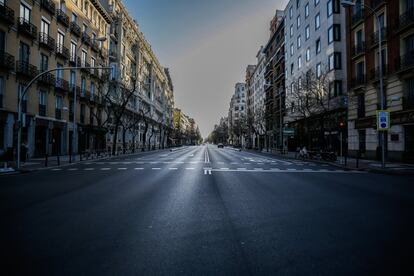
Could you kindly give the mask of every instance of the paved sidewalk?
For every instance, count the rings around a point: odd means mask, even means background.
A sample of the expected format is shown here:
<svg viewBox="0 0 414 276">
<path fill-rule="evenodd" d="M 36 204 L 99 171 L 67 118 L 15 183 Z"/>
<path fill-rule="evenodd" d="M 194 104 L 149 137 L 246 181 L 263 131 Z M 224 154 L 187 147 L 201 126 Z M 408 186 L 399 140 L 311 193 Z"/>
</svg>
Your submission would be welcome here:
<svg viewBox="0 0 414 276">
<path fill-rule="evenodd" d="M 362 170 L 381 173 L 390 174 L 403 174 L 414 175 L 414 164 L 398 163 L 386 163 L 385 169 L 383 169 L 380 162 L 373 160 L 359 159 L 347 157 L 345 161 L 345 157 L 338 157 L 338 160 L 334 162 L 324 161 L 325 160 L 305 159 L 308 161 L 313 162 L 331 164 L 343 168 L 351 169 L 356 170 Z M 261 152 L 253 150 L 245 150 L 250 152 L 261 153 L 276 156 L 283 158 L 292 159 L 298 159 L 298 153 L 294 152 L 290 152 L 283 154 L 276 152 L 271 152 L 263 151 Z"/>
<path fill-rule="evenodd" d="M 46 157 L 40 158 L 32 158 L 26 162 L 22 162 L 20 171 L 16 170 L 13 165 L 6 167 L 4 166 L 0 168 L 0 175 L 11 174 L 22 172 L 27 172 L 39 170 L 48 169 L 55 167 L 62 167 L 77 164 L 81 162 L 94 161 L 102 159 L 116 158 L 128 156 L 133 155 L 138 155 L 148 153 L 163 151 L 173 151 L 180 150 L 186 147 L 176 147 L 174 148 L 170 148 L 160 149 L 148 151 L 138 151 L 124 154 L 112 155 L 108 153 L 98 155 L 96 154 L 91 154 L 90 156 L 82 155 L 83 156 L 78 155 L 72 156 L 71 160 L 69 155 L 59 156 L 59 158 L 56 156 L 49 156 L 46 161 Z"/>
</svg>

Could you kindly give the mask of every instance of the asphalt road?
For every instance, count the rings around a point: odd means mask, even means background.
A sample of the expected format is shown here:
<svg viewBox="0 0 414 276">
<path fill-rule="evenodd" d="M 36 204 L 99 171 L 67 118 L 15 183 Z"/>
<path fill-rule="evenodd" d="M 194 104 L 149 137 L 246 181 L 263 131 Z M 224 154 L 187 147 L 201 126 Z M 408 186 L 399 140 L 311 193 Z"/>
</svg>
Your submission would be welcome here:
<svg viewBox="0 0 414 276">
<path fill-rule="evenodd" d="M 0 210 L 1 220 L 0 233 L 1 275 L 414 275 L 412 260 L 414 253 L 414 178 L 347 171 L 326 165 L 279 159 L 265 155 L 208 146 L 185 147 L 174 152 L 166 151 L 144 153 L 131 156 L 85 163 L 20 175 L 0 177 Z"/>
</svg>

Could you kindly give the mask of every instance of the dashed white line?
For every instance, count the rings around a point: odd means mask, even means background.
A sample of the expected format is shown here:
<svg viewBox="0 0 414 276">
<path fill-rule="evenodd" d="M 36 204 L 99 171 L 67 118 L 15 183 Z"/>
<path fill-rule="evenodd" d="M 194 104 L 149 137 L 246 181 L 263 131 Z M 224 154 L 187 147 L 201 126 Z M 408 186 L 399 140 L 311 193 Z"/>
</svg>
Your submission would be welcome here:
<svg viewBox="0 0 414 276">
<path fill-rule="evenodd" d="M 161 168 L 152 168 L 152 170 L 161 170 Z"/>
<path fill-rule="evenodd" d="M 106 171 L 111 170 L 111 168 L 102 168 L 99 170 Z"/>
<path fill-rule="evenodd" d="M 86 168 L 83 170 L 88 171 L 92 171 L 96 169 L 94 168 Z"/>
<path fill-rule="evenodd" d="M 140 168 L 136 167 L 138 168 L 134 168 L 134 170 L 144 170 L 144 168 Z"/>
<path fill-rule="evenodd" d="M 171 170 L 178 170 L 178 168 L 174 168 L 176 167 L 172 168 L 174 167 L 168 169 Z"/>
<path fill-rule="evenodd" d="M 77 168 L 72 168 L 68 169 L 68 171 L 77 171 L 79 169 Z"/>
<path fill-rule="evenodd" d="M 50 169 L 53 171 L 61 171 L 63 169 L 59 168 L 54 168 L 56 169 Z"/>
<path fill-rule="evenodd" d="M 116 168 L 119 170 L 127 170 L 127 168 Z"/>
<path fill-rule="evenodd" d="M 186 170 L 194 170 L 196 168 L 189 167 L 191 168 L 186 168 Z"/>
</svg>

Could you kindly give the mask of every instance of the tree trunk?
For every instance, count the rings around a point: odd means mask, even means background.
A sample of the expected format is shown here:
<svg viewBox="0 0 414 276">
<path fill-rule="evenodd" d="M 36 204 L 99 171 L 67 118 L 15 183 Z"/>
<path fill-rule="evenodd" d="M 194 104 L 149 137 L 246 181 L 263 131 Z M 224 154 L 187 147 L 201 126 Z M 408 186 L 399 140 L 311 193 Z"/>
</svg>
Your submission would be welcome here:
<svg viewBox="0 0 414 276">
<path fill-rule="evenodd" d="M 123 154 L 127 153 L 126 152 L 126 130 L 127 129 L 123 128 L 122 134 L 123 138 L 122 136 L 123 148 Z"/>
<path fill-rule="evenodd" d="M 117 142 L 117 138 L 118 132 L 119 123 L 118 121 L 115 125 L 115 128 L 113 136 L 112 154 L 113 155 L 115 155 L 116 151 Z"/>
</svg>

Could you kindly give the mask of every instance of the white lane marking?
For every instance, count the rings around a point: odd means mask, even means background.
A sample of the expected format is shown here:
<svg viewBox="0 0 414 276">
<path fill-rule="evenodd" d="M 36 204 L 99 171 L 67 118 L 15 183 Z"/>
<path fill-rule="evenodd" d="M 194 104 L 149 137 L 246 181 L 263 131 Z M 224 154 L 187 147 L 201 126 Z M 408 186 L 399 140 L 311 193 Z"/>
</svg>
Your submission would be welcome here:
<svg viewBox="0 0 414 276">
<path fill-rule="evenodd" d="M 254 168 L 255 171 L 259 171 L 263 170 L 263 168 Z"/>
<path fill-rule="evenodd" d="M 229 168 L 220 168 L 220 170 L 229 170 Z"/>
<path fill-rule="evenodd" d="M 93 163 L 91 162 L 88 162 L 83 164 L 87 165 L 91 165 Z"/>
<path fill-rule="evenodd" d="M 209 152 L 208 154 L 208 150 L 206 147 L 204 157 L 204 163 L 210 163 Z"/>
<path fill-rule="evenodd" d="M 86 168 L 83 170 L 88 171 L 92 171 L 96 169 L 94 168 Z"/>
<path fill-rule="evenodd" d="M 116 168 L 119 170 L 127 170 L 127 168 Z"/>
<path fill-rule="evenodd" d="M 149 164 L 157 164 L 159 162 L 149 162 Z"/>
<path fill-rule="evenodd" d="M 174 168 L 176 167 L 172 168 L 169 168 L 169 170 L 178 170 L 178 168 Z"/>
<path fill-rule="evenodd" d="M 237 162 L 233 162 L 229 163 L 234 165 L 235 164 L 240 164 Z"/>
<path fill-rule="evenodd" d="M 56 169 L 51 169 L 51 171 L 61 171 L 63 169 L 59 168 L 54 168 Z"/>
<path fill-rule="evenodd" d="M 237 170 L 247 170 L 247 168 L 237 168 Z"/>
<path fill-rule="evenodd" d="M 77 171 L 79 169 L 77 168 L 72 168 L 68 169 L 68 171 Z"/>
<path fill-rule="evenodd" d="M 99 170 L 106 171 L 111 170 L 111 168 L 102 168 Z"/>
<path fill-rule="evenodd" d="M 138 168 L 134 168 L 134 170 L 144 170 L 144 168 L 142 168 L 136 167 Z"/>
<path fill-rule="evenodd" d="M 204 168 L 204 175 L 211 175 L 211 170 L 212 172 L 211 168 Z"/>
<path fill-rule="evenodd" d="M 161 170 L 161 168 L 152 168 L 152 170 Z"/>
<path fill-rule="evenodd" d="M 196 168 L 190 167 L 188 168 L 185 169 L 187 170 L 194 170 Z"/>
<path fill-rule="evenodd" d="M 326 170 L 313 170 L 309 169 L 301 170 L 281 170 L 279 169 L 263 170 L 264 169 L 258 170 L 251 169 L 247 170 L 227 169 L 213 169 L 210 171 L 215 172 L 229 172 L 258 173 L 329 173 L 350 174 L 363 174 L 368 172 L 362 171 L 344 171 L 338 170 L 334 171 Z"/>
</svg>

